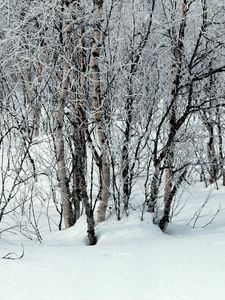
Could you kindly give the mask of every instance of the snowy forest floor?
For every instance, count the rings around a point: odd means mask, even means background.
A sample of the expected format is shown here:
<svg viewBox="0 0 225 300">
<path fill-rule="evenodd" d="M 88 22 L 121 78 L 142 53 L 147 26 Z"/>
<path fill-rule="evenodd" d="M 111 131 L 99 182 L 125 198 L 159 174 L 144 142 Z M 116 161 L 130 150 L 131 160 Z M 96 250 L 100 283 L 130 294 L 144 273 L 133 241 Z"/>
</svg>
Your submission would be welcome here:
<svg viewBox="0 0 225 300">
<path fill-rule="evenodd" d="M 97 246 L 85 246 L 85 220 L 83 216 L 75 226 L 65 231 L 48 233 L 44 235 L 42 244 L 33 241 L 21 240 L 21 237 L 4 234 L 0 240 L 0 257 L 6 256 L 9 252 L 15 252 L 11 256 L 19 255 L 23 252 L 22 243 L 24 248 L 24 256 L 18 260 L 0 259 L 0 300 L 85 300 L 89 299 L 96 300 L 194 300 L 225 300 L 225 205 L 224 193 L 225 187 L 221 186 L 218 191 L 210 186 L 207 190 L 198 183 L 182 196 L 187 200 L 185 209 L 181 210 L 170 225 L 166 234 L 161 233 L 158 227 L 152 224 L 151 216 L 145 212 L 144 221 L 140 221 L 140 211 L 132 212 L 128 218 L 124 217 L 119 223 L 112 214 L 105 223 L 96 225 L 98 240 Z M 201 211 L 198 210 L 208 198 Z M 195 229 L 191 228 L 195 222 Z"/>
</svg>

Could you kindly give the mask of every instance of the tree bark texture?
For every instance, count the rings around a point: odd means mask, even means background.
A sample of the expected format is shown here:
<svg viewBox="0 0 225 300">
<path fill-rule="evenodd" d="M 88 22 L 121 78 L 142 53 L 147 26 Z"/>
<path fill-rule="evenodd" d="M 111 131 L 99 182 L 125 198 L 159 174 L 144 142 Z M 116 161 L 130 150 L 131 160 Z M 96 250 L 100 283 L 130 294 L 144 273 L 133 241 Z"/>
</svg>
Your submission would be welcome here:
<svg viewBox="0 0 225 300">
<path fill-rule="evenodd" d="M 175 25 L 175 19 L 172 15 L 172 19 L 174 23 L 172 27 L 172 46 L 173 52 L 172 75 L 171 104 L 171 109 L 169 113 L 169 119 L 170 133 L 169 138 L 171 139 L 169 142 L 169 146 L 167 150 L 165 165 L 165 177 L 164 200 L 164 205 L 163 216 L 160 222 L 160 228 L 164 231 L 169 221 L 169 216 L 173 199 L 175 194 L 177 190 L 177 185 L 174 185 L 174 188 L 172 190 L 173 178 L 173 167 L 175 152 L 174 154 L 175 141 L 176 133 L 178 129 L 176 112 L 177 108 L 178 90 L 180 82 L 182 65 L 183 51 L 184 46 L 183 42 L 185 34 L 186 22 L 188 10 L 187 0 L 183 0 L 181 11 L 182 17 L 181 21 L 177 35 Z"/>
<path fill-rule="evenodd" d="M 65 228 L 67 228 L 74 225 L 74 220 L 72 206 L 71 198 L 68 179 L 66 170 L 64 138 L 63 132 L 64 118 L 64 112 L 66 100 L 68 95 L 70 66 L 69 61 L 69 35 L 70 25 L 67 21 L 63 20 L 62 28 L 63 46 L 63 63 L 62 80 L 60 90 L 59 97 L 56 109 L 55 114 L 56 125 L 54 133 L 54 138 L 56 155 L 57 171 L 58 179 L 60 188 L 61 198 L 63 213 Z"/>
<path fill-rule="evenodd" d="M 89 245 L 96 245 L 97 239 L 95 233 L 95 224 L 92 206 L 90 204 L 87 192 L 86 174 L 87 164 L 86 141 L 85 133 L 86 133 L 88 129 L 88 123 L 86 113 L 87 108 L 86 93 L 87 88 L 86 81 L 86 72 L 87 66 L 85 44 L 84 38 L 85 32 L 84 26 L 81 24 L 78 34 L 79 41 L 77 57 L 78 57 L 79 69 L 77 81 L 78 83 L 77 93 L 74 106 L 74 125 L 73 138 L 74 144 L 73 167 L 73 193 L 75 213 L 75 222 L 80 216 L 80 205 L 82 202 L 84 207 L 87 220 L 87 231 L 88 235 Z M 82 15 L 82 9 L 78 0 L 75 5 L 76 11 Z"/>
<path fill-rule="evenodd" d="M 106 211 L 108 204 L 110 193 L 109 194 L 110 182 L 110 171 L 109 160 L 107 150 L 106 139 L 106 135 L 104 126 L 103 105 L 101 98 L 101 91 L 100 74 L 99 61 L 101 46 L 101 40 L 102 36 L 101 27 L 101 20 L 103 1 L 101 0 L 94 0 L 93 2 L 94 6 L 96 19 L 95 22 L 95 26 L 93 34 L 93 41 L 91 55 L 92 80 L 93 90 L 93 101 L 92 105 L 94 110 L 97 129 L 98 138 L 101 152 L 100 157 L 100 163 L 99 167 L 100 177 L 100 187 L 98 213 L 98 221 L 101 222 L 105 220 Z"/>
<path fill-rule="evenodd" d="M 22 75 L 24 90 L 25 97 L 28 109 L 28 121 L 27 126 L 28 126 L 27 130 L 31 131 L 31 134 L 36 137 L 39 135 L 40 109 L 40 102 L 39 100 L 40 88 L 38 87 L 38 90 L 33 88 L 33 81 L 32 70 L 34 66 L 32 64 L 32 56 L 30 44 L 31 43 L 30 39 L 30 35 L 28 25 L 28 21 L 29 1 L 21 0 L 21 9 L 20 13 L 21 27 L 20 25 L 21 33 L 21 41 L 25 59 L 24 62 L 25 67 Z M 38 64 L 38 85 L 39 87 L 42 74 L 42 67 L 39 63 L 40 63 L 40 59 L 41 53 L 43 49 L 43 44 L 39 44 Z"/>
</svg>

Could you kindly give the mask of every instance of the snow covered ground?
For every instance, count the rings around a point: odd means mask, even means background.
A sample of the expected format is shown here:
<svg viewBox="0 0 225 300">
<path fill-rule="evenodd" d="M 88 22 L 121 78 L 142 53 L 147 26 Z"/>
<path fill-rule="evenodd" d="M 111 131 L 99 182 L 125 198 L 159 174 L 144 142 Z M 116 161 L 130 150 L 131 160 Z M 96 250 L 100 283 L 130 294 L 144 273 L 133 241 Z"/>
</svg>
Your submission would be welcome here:
<svg viewBox="0 0 225 300">
<path fill-rule="evenodd" d="M 113 215 L 105 222 L 96 226 L 98 241 L 96 246 L 85 246 L 85 219 L 83 218 L 72 228 L 65 231 L 48 233 L 44 234 L 42 244 L 32 241 L 23 240 L 24 254 L 23 258 L 18 260 L 0 259 L 0 300 L 85 300 L 89 299 L 98 300 L 225 300 L 225 187 L 220 187 L 219 192 L 211 187 L 207 189 L 198 184 L 183 196 L 184 201 L 188 200 L 184 209 L 175 217 L 166 234 L 161 233 L 158 227 L 153 225 L 149 214 L 145 213 L 144 221 L 140 221 L 140 211 L 133 212 L 128 218 L 124 217 L 119 223 Z M 21 237 L 4 234 L 0 240 L 0 257 L 6 255 L 10 252 L 14 252 L 19 256 L 22 252 Z M 203 226 L 212 220 L 215 215 L 215 219 L 207 226 Z"/>
</svg>

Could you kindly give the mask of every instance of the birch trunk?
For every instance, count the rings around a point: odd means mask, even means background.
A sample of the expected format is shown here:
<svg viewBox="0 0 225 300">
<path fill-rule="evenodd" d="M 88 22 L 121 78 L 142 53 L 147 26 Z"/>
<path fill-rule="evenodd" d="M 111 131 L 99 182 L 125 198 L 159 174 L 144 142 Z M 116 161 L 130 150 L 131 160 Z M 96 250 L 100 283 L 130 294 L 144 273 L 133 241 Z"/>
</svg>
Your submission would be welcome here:
<svg viewBox="0 0 225 300">
<path fill-rule="evenodd" d="M 103 0 L 93 0 L 95 10 L 96 20 L 95 27 L 93 35 L 93 42 L 91 54 L 92 81 L 93 87 L 93 103 L 92 103 L 95 114 L 95 119 L 97 127 L 97 131 L 100 148 L 101 153 L 100 158 L 99 173 L 100 171 L 100 193 L 98 211 L 98 221 L 101 222 L 105 220 L 105 216 L 109 198 L 110 194 L 109 192 L 110 184 L 110 170 L 109 161 L 106 144 L 106 139 L 103 118 L 103 104 L 101 98 L 100 70 L 98 61 L 99 59 L 101 47 L 101 20 L 100 20 L 102 13 Z"/>
<path fill-rule="evenodd" d="M 174 150 L 175 144 L 175 139 L 177 130 L 177 121 L 176 112 L 177 106 L 178 90 L 180 82 L 183 53 L 184 46 L 183 42 L 185 34 L 186 22 L 187 15 L 188 11 L 188 5 L 186 0 L 183 0 L 181 7 L 182 20 L 181 21 L 178 34 L 176 33 L 175 22 L 175 17 L 176 16 L 172 15 L 172 20 L 174 23 L 172 27 L 172 41 L 173 53 L 172 76 L 171 103 L 171 109 L 169 113 L 169 121 L 171 141 L 167 150 L 166 165 L 165 177 L 164 200 L 164 207 L 163 216 L 160 222 L 160 227 L 164 232 L 169 222 L 169 217 L 172 201 L 174 196 L 177 189 L 175 187 L 172 191 L 173 173 L 173 165 L 175 154 Z M 174 9 L 177 4 L 175 0 Z"/>
<path fill-rule="evenodd" d="M 43 74 L 44 64 L 43 59 L 44 61 L 44 55 L 45 41 L 43 29 L 39 28 L 40 32 L 39 34 L 38 53 L 36 61 L 36 66 L 37 80 L 35 92 L 35 101 L 33 101 L 33 110 L 32 108 L 33 114 L 33 131 L 35 137 L 39 136 L 40 130 L 40 125 L 41 105 L 41 93 Z"/>
<path fill-rule="evenodd" d="M 85 75 L 86 69 L 86 55 L 84 41 L 84 32 L 85 34 L 84 26 L 81 26 L 79 33 L 79 48 L 78 52 L 79 70 L 78 76 L 77 80 L 79 84 L 78 89 L 77 96 L 74 107 L 75 118 L 74 121 L 74 131 L 73 136 L 75 153 L 74 154 L 73 180 L 74 188 L 73 196 L 74 198 L 75 213 L 76 221 L 80 216 L 80 205 L 83 201 L 83 196 L 86 200 L 87 197 L 86 180 L 85 178 L 86 174 L 87 158 L 85 133 L 87 124 L 86 113 L 87 106 L 86 99 L 86 79 Z M 77 12 L 81 10 L 79 2 L 77 2 L 76 8 Z M 86 205 L 85 202 L 84 200 L 84 205 Z"/>
<path fill-rule="evenodd" d="M 215 141 L 216 138 L 215 133 L 215 121 L 212 116 L 205 111 L 205 113 L 203 110 L 202 115 L 204 124 L 208 132 L 209 136 L 208 142 L 207 145 L 207 153 L 209 166 L 208 170 L 209 174 L 209 183 L 211 184 L 217 181 L 219 173 L 221 166 L 221 156 L 223 159 L 223 155 L 221 151 L 222 142 L 221 139 L 221 135 L 220 118 L 217 117 L 217 110 L 216 112 L 216 116 L 218 121 L 217 126 L 218 130 L 219 146 L 220 161 L 219 162 L 217 156 L 216 152 Z M 214 91 L 214 80 L 212 72 L 212 67 L 210 62 L 210 67 L 209 71 L 211 74 L 210 73 L 209 84 L 209 91 L 208 91 L 210 96 L 208 108 L 210 113 L 212 113 L 214 104 L 214 100 L 213 99 L 215 98 Z"/>
<path fill-rule="evenodd" d="M 179 177 L 176 183 L 172 186 L 172 181 L 169 181 L 168 184 L 169 190 L 167 194 L 166 202 L 164 204 L 164 209 L 162 218 L 160 219 L 159 226 L 162 231 L 165 232 L 170 221 L 171 207 L 173 199 L 176 194 L 178 189 L 185 178 L 187 171 L 187 169 L 185 169 L 181 175 Z M 169 180 L 172 178 L 172 174 L 168 174 L 168 178 Z M 169 185 L 170 183 L 170 187 Z"/>
<path fill-rule="evenodd" d="M 150 198 L 148 202 L 148 212 L 153 213 L 155 213 L 157 200 L 158 195 L 159 191 L 159 176 L 160 170 L 159 172 L 159 168 L 158 164 L 155 168 L 151 184 L 150 191 Z"/>
<path fill-rule="evenodd" d="M 27 19 L 28 13 L 29 1 L 21 0 L 21 7 L 20 16 L 21 26 L 20 24 L 22 46 L 24 53 L 25 60 L 24 63 L 25 67 L 22 75 L 24 90 L 26 96 L 26 100 L 28 108 L 28 127 L 32 128 L 31 132 L 33 136 L 39 136 L 39 125 L 40 111 L 39 107 L 40 107 L 39 99 L 35 102 L 35 98 L 39 98 L 34 94 L 33 88 L 32 67 L 32 56 L 30 46 L 28 23 Z M 39 70 L 40 72 L 40 67 Z"/>
<path fill-rule="evenodd" d="M 74 225 L 74 220 L 70 193 L 69 184 L 66 171 L 65 153 L 64 144 L 63 126 L 64 124 L 64 110 L 67 97 L 68 93 L 69 83 L 69 75 L 70 71 L 69 58 L 69 33 L 70 27 L 68 23 L 64 20 L 62 25 L 63 47 L 63 66 L 62 79 L 59 98 L 55 114 L 56 125 L 54 135 L 55 148 L 56 154 L 57 172 L 60 189 L 61 198 L 63 213 L 65 228 L 67 228 Z"/>
<path fill-rule="evenodd" d="M 209 183 L 211 184 L 217 181 L 219 172 L 219 161 L 218 163 L 215 147 L 215 137 L 213 121 L 210 120 L 210 116 L 209 118 L 206 114 L 207 113 L 203 113 L 204 116 L 203 117 L 204 124 L 208 132 L 209 136 L 208 142 L 207 145 L 207 152 L 209 167 L 209 171 L 208 169 L 209 175 Z"/>
<path fill-rule="evenodd" d="M 73 134 L 74 146 L 75 152 L 73 158 L 73 183 L 74 187 L 73 192 L 75 212 L 75 222 L 80 216 L 80 203 L 83 203 L 87 220 L 87 224 L 88 228 L 87 231 L 88 235 L 89 245 L 96 245 L 97 239 L 95 233 L 95 223 L 93 214 L 93 210 L 89 201 L 87 192 L 86 173 L 87 162 L 86 143 L 85 133 L 86 133 L 88 124 L 86 115 L 87 105 L 86 99 L 87 97 L 86 92 L 87 88 L 86 81 L 86 70 L 87 66 L 86 57 L 86 53 L 84 39 L 85 30 L 83 25 L 80 25 L 79 36 L 78 35 L 79 40 L 78 55 L 79 69 L 77 81 L 79 85 L 77 89 L 77 94 L 74 106 L 74 112 L 75 116 L 74 121 L 74 130 Z M 82 9 L 78 0 L 75 4 L 75 10 L 82 15 Z"/>
<path fill-rule="evenodd" d="M 126 102 L 125 108 L 126 114 L 125 132 L 124 135 L 125 135 L 123 144 L 122 153 L 122 168 L 123 190 L 123 199 L 124 211 L 128 217 L 128 208 L 131 190 L 131 183 L 130 164 L 129 149 L 131 137 L 131 127 L 133 116 L 133 104 L 134 100 L 132 88 L 133 84 L 132 75 L 133 77 L 132 71 L 130 76 L 129 83 L 129 96 Z M 134 68 L 131 68 L 131 72 L 132 70 Z"/>
</svg>

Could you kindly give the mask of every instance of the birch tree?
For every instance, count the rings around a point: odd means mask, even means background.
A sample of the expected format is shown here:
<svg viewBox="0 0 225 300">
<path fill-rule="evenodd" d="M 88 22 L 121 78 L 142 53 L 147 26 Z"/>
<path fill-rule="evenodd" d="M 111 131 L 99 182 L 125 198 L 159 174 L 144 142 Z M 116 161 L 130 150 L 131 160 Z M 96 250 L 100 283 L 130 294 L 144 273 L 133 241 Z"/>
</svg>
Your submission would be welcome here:
<svg viewBox="0 0 225 300">
<path fill-rule="evenodd" d="M 109 192 L 110 184 L 110 171 L 109 160 L 107 151 L 106 138 L 106 133 L 104 127 L 104 103 L 102 102 L 101 87 L 101 77 L 99 63 L 99 59 L 101 48 L 102 32 L 101 21 L 103 5 L 103 0 L 94 0 L 93 2 L 95 14 L 95 22 L 93 36 L 93 42 L 91 52 L 91 64 L 92 74 L 93 96 L 93 107 L 94 111 L 97 130 L 99 146 L 100 146 L 99 174 L 100 178 L 99 204 L 98 209 L 98 221 L 101 222 L 105 220 L 105 216 L 110 194 Z"/>
</svg>

